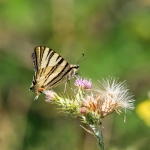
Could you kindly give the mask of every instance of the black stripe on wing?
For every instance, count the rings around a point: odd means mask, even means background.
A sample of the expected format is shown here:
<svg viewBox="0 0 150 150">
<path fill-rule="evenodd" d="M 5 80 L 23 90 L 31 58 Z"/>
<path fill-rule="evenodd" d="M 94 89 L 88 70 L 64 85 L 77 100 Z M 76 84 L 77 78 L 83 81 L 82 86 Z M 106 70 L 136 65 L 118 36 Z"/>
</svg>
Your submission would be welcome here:
<svg viewBox="0 0 150 150">
<path fill-rule="evenodd" d="M 40 46 L 40 51 L 39 49 L 40 55 L 40 60 L 39 65 L 40 63 L 40 69 L 39 74 L 40 72 L 39 76 L 41 77 L 44 72 L 45 71 L 47 66 L 48 66 L 49 63 L 51 58 L 52 58 L 55 53 L 52 49 L 48 48 L 49 47 Z M 46 61 L 47 59 L 48 57 L 48 60 L 46 65 L 43 69 L 42 67 L 41 69 L 42 61 Z M 46 60 L 42 60 L 45 58 L 42 58 L 46 55 L 44 54 L 47 53 L 45 59 Z"/>
<path fill-rule="evenodd" d="M 51 50 L 52 52 L 51 51 L 49 58 L 47 54 L 48 60 L 46 66 L 47 67 L 48 66 L 51 59 L 55 53 L 55 52 Z"/>
<path fill-rule="evenodd" d="M 60 78 L 52 84 L 50 85 L 53 86 L 61 82 L 61 80 L 73 69 L 71 68 L 70 68 L 65 72 L 64 73 L 63 75 L 60 74 L 64 71 L 60 72 L 61 73 L 57 75 L 57 79 L 59 76 Z M 65 68 L 63 69 L 65 70 Z"/>
<path fill-rule="evenodd" d="M 41 70 L 41 66 L 43 60 L 44 62 L 43 57 L 44 56 L 46 55 L 45 60 L 46 60 L 48 56 L 48 60 L 46 66 L 44 68 L 48 66 L 50 60 L 53 56 L 55 53 L 53 50 L 44 46 L 37 46 L 36 48 L 35 46 L 34 53 L 32 55 L 33 63 L 35 72 L 39 72 L 38 73 L 40 72 L 40 77 L 41 75 L 45 69 L 42 69 L 42 72 Z"/>
<path fill-rule="evenodd" d="M 66 67 L 64 67 L 64 68 L 60 73 L 61 74 L 59 74 L 54 78 L 61 77 L 59 79 L 52 84 L 51 85 L 52 87 L 58 84 L 58 83 L 62 83 L 61 82 L 66 75 L 70 73 L 69 72 L 73 69 L 77 69 L 79 67 L 75 65 L 69 68 L 67 69 L 69 70 L 64 71 L 63 70 L 65 70 Z M 62 76 L 61 73 L 64 72 L 64 74 Z M 69 64 L 68 63 L 68 65 L 69 65 Z"/>
<path fill-rule="evenodd" d="M 46 48 L 45 46 L 40 46 L 40 51 L 39 49 L 40 57 L 40 63 L 41 63 L 43 56 L 44 52 Z"/>
<path fill-rule="evenodd" d="M 34 51 L 31 56 L 33 60 L 33 64 L 35 72 L 38 72 L 40 70 L 40 66 L 42 58 L 44 53 L 45 47 L 38 46 L 36 47 L 35 47 Z"/>
<path fill-rule="evenodd" d="M 49 86 L 55 86 L 58 82 L 61 82 L 62 79 L 64 78 L 64 75 L 66 75 L 70 71 L 71 68 L 69 68 L 71 66 L 66 62 L 66 64 L 63 69 L 61 70 L 61 72 L 58 73 L 53 79 L 47 83 L 46 85 L 43 85 L 44 87 L 49 85 Z M 65 71 L 66 68 L 68 69 Z M 62 74 L 64 72 L 64 74 Z M 61 74 L 62 74 L 62 75 Z M 48 78 L 47 79 L 48 79 Z"/>
<path fill-rule="evenodd" d="M 33 85 L 36 85 L 37 83 L 35 75 L 33 77 L 33 82 L 32 80 Z"/>
<path fill-rule="evenodd" d="M 45 75 L 46 78 L 44 82 L 45 83 L 48 79 L 55 71 L 61 64 L 62 62 L 63 64 L 64 60 L 61 56 L 61 58 L 59 62 L 53 67 L 52 68 L 46 76 Z M 52 78 L 51 82 L 53 80 Z M 60 56 L 58 56 L 59 57 L 60 59 Z M 57 58 L 56 60 L 58 60 Z M 66 63 L 67 63 L 67 62 L 66 61 Z M 69 65 L 69 64 L 68 63 L 68 65 Z"/>
<path fill-rule="evenodd" d="M 40 69 L 39 73 L 39 77 L 41 77 L 46 70 L 47 72 L 47 67 L 52 64 L 55 63 L 57 64 L 54 66 L 52 66 L 52 67 L 49 71 L 45 77 L 47 78 L 48 77 L 54 72 L 57 68 L 64 60 L 61 56 L 51 49 L 47 48 L 48 51 L 47 52 L 45 51 L 47 54 L 45 55 L 44 53 L 44 58 L 43 56 L 42 61 L 47 61 L 46 62 L 46 63 L 45 67 Z M 62 59 L 58 61 L 59 58 L 60 58 Z M 42 63 L 41 61 L 41 66 L 42 64 Z"/>
<path fill-rule="evenodd" d="M 47 54 L 46 58 L 46 60 L 49 55 L 51 51 L 54 51 L 51 49 L 50 48 Z"/>
</svg>

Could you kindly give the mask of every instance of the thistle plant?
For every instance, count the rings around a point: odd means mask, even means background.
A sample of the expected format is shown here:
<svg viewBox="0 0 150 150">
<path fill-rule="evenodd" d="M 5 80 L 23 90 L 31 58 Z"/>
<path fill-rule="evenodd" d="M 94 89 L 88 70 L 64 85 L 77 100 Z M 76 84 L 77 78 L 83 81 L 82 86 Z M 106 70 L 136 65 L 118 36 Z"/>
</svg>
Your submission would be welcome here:
<svg viewBox="0 0 150 150">
<path fill-rule="evenodd" d="M 85 130 L 97 137 L 99 145 L 101 149 L 102 150 L 104 150 L 104 146 L 102 133 L 101 129 L 102 121 L 105 117 L 115 112 L 120 115 L 122 111 L 126 112 L 134 109 L 134 103 L 133 96 L 129 91 L 129 90 L 126 85 L 125 80 L 124 82 L 120 82 L 115 78 L 102 79 L 102 81 L 98 81 L 99 85 L 98 87 L 94 87 L 92 84 L 91 80 L 84 79 L 80 77 L 78 77 L 75 82 L 75 88 L 73 93 L 74 93 L 72 97 L 67 96 L 55 93 L 54 91 L 49 90 L 43 91 L 46 95 L 46 102 L 54 103 L 54 104 L 58 105 L 61 110 L 66 113 L 69 117 L 73 118 L 80 117 L 82 122 L 91 127 L 92 131 L 90 131 L 83 127 Z"/>
</svg>

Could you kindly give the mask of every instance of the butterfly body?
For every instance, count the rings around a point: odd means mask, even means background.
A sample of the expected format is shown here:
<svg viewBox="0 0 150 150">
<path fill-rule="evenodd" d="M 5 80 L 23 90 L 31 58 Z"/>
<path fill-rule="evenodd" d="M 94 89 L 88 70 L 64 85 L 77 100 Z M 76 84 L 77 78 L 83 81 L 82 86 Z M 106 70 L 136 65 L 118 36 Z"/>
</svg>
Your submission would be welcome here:
<svg viewBox="0 0 150 150">
<path fill-rule="evenodd" d="M 79 66 L 80 65 L 71 65 L 62 57 L 50 48 L 41 46 L 37 46 L 34 50 L 34 52 L 32 55 L 33 62 L 35 74 L 34 73 L 32 84 L 30 88 L 31 91 L 37 93 L 37 95 L 39 95 L 45 90 L 51 89 L 56 86 L 65 81 L 69 81 L 70 79 L 75 77 L 77 70 L 78 72 Z"/>
</svg>

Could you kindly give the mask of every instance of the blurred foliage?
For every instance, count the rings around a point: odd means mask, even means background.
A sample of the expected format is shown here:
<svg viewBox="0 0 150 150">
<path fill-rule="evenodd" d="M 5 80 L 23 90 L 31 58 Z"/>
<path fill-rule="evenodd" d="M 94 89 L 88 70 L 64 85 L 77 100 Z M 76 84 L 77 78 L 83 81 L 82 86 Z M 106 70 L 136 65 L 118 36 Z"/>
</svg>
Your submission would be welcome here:
<svg viewBox="0 0 150 150">
<path fill-rule="evenodd" d="M 129 86 L 130 91 L 135 95 L 136 105 L 147 99 L 147 93 L 150 88 L 150 24 L 150 2 L 147 0 L 132 0 L 122 1 L 118 0 L 108 1 L 95 0 L 95 1 L 88 0 L 84 1 L 74 0 L 41 0 L 37 1 L 21 0 L 1 0 L 0 5 L 0 16 L 1 20 L 0 25 L 0 88 L 0 149 L 3 150 L 63 150 L 99 150 L 97 140 L 88 133 L 85 132 L 79 125 L 78 119 L 74 120 L 70 120 L 62 113 L 57 110 L 55 106 L 44 102 L 44 96 L 40 96 L 39 101 L 33 101 L 35 94 L 28 91 L 34 73 L 32 64 L 31 55 L 35 46 L 40 45 L 45 45 L 55 50 L 71 63 L 76 63 L 83 52 L 86 56 L 86 60 L 80 64 L 80 71 L 83 77 L 90 78 L 95 82 L 103 77 L 113 76 L 117 77 L 121 80 L 126 80 Z M 123 116 L 112 115 L 104 119 L 103 126 L 104 142 L 107 150 L 123 150 L 127 149 L 134 150 L 150 150 L 150 128 L 138 116 L 135 112 L 127 115 L 127 122 L 123 124 Z M 56 89 L 57 92 L 63 92 L 63 86 L 61 86 Z M 144 115 L 144 111 L 140 111 L 140 116 Z"/>
</svg>

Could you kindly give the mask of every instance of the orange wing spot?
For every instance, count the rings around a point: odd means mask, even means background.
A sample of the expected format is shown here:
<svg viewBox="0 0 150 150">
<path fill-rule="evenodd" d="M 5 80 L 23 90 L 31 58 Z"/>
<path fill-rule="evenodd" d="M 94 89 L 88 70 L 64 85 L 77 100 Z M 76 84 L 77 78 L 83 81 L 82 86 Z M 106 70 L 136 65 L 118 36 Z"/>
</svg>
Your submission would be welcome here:
<svg viewBox="0 0 150 150">
<path fill-rule="evenodd" d="M 38 91 L 38 93 L 42 93 L 45 89 L 44 88 L 40 88 L 36 91 Z"/>
</svg>

